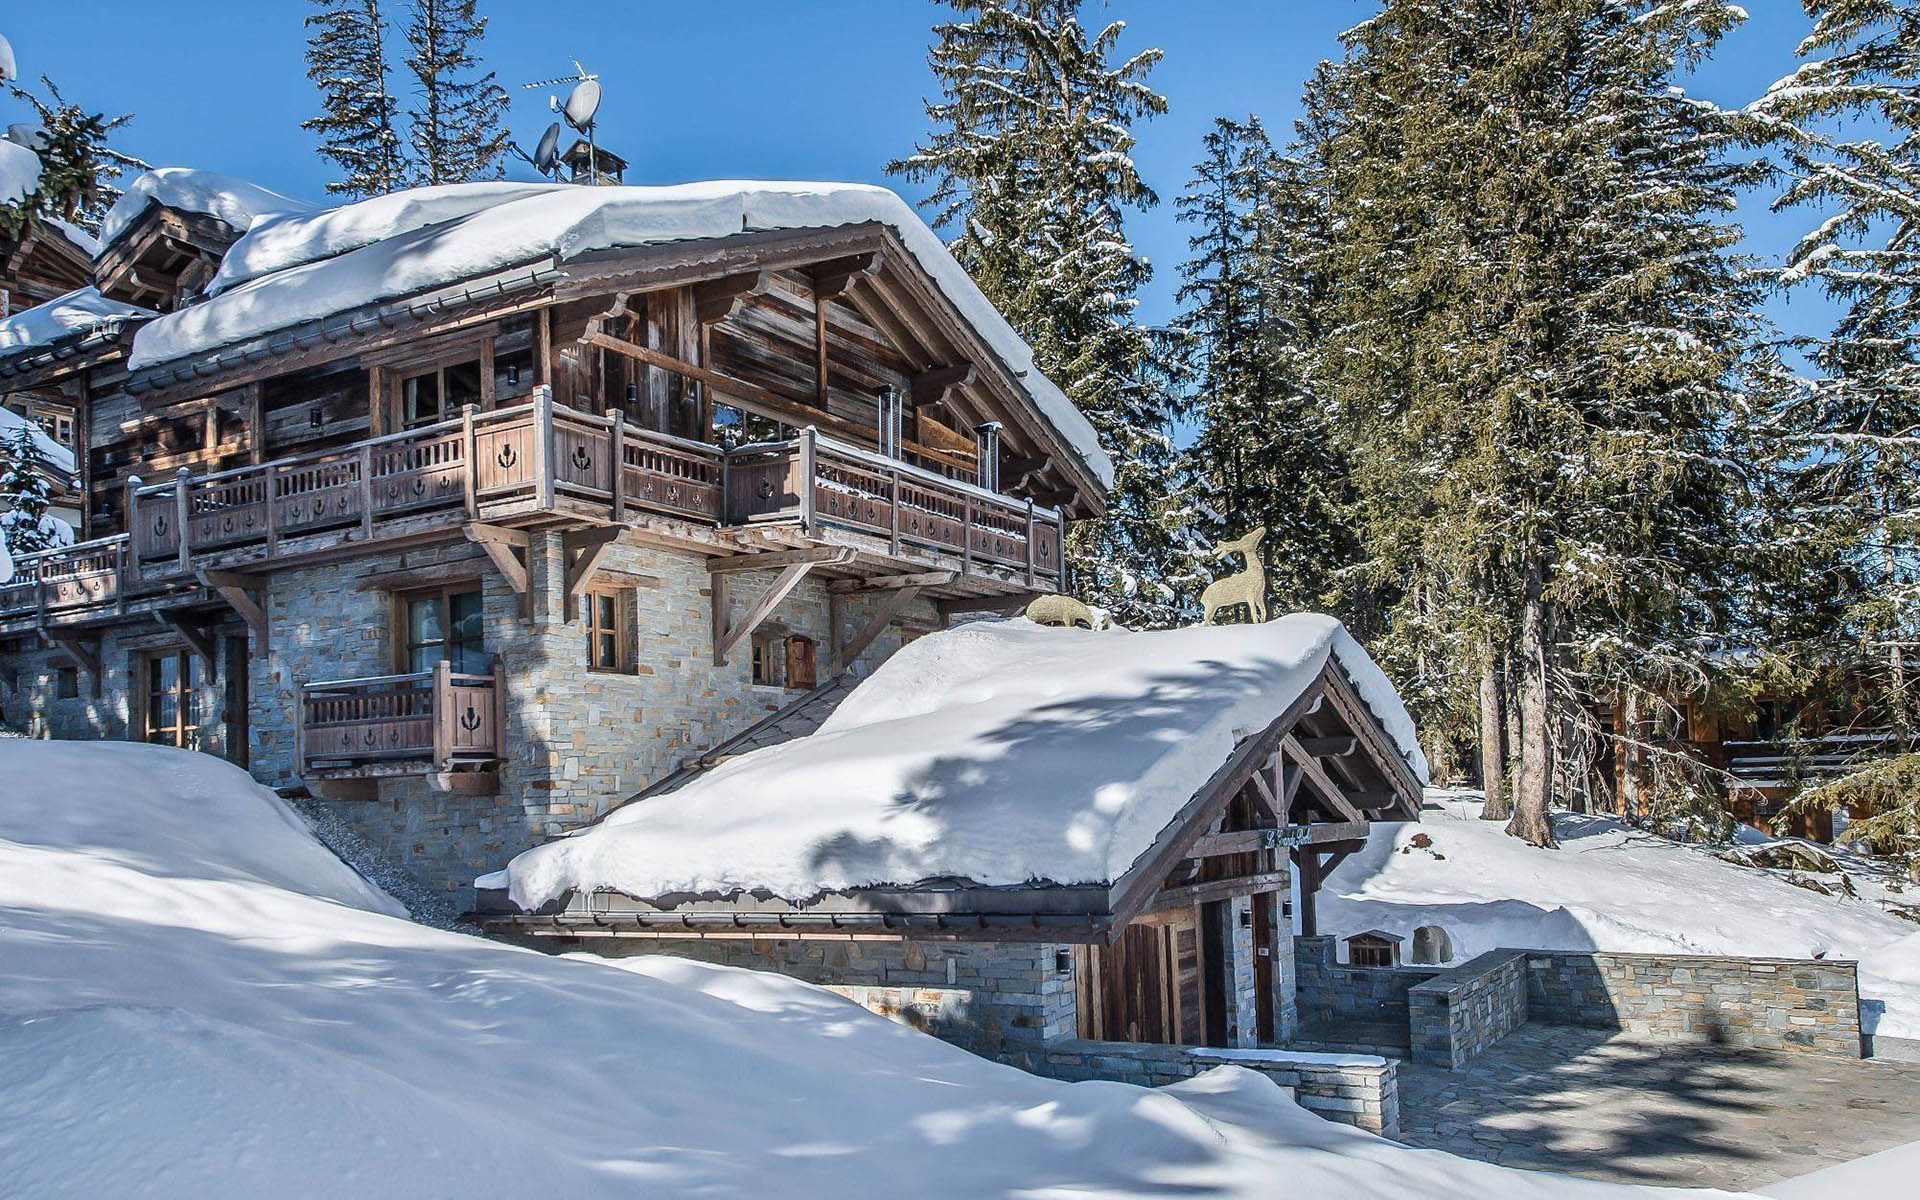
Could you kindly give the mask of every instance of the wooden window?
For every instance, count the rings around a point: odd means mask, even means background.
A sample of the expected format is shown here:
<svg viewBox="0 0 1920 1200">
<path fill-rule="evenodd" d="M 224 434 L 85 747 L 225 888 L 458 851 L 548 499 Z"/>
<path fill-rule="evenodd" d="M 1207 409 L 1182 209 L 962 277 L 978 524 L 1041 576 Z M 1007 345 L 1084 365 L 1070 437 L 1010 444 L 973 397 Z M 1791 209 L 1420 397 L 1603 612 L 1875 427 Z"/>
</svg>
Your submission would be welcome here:
<svg viewBox="0 0 1920 1200">
<path fill-rule="evenodd" d="M 1358 967 L 1393 967 L 1391 950 L 1387 947 L 1366 945 L 1350 945 L 1349 949 L 1350 965 Z"/>
<path fill-rule="evenodd" d="M 144 664 L 145 699 L 144 714 L 144 738 L 149 742 L 197 750 L 199 743 L 199 725 L 197 708 L 198 660 L 190 651 L 165 651 L 147 657 Z"/>
<path fill-rule="evenodd" d="M 398 658 L 400 669 L 405 672 L 427 671 L 444 658 L 454 672 L 484 675 L 490 668 L 484 635 L 481 591 L 471 585 L 456 587 L 404 594 L 399 598 L 402 620 Z"/>
<path fill-rule="evenodd" d="M 586 632 L 589 670 L 608 672 L 628 671 L 628 605 L 623 591 L 597 588 L 588 591 L 580 597 L 583 622 Z"/>
<path fill-rule="evenodd" d="M 396 427 L 403 429 L 417 428 L 457 417 L 464 405 L 483 403 L 482 375 L 490 366 L 477 357 L 448 362 L 429 369 L 415 368 L 409 371 L 404 368 L 396 371 L 392 404 Z"/>
<path fill-rule="evenodd" d="M 778 631 L 764 628 L 755 632 L 752 638 L 752 661 L 751 682 L 756 685 L 776 687 L 785 684 L 786 654 L 782 634 Z"/>
<path fill-rule="evenodd" d="M 65 700 L 79 698 L 78 669 L 69 666 L 56 668 L 55 694 L 57 699 Z"/>
</svg>

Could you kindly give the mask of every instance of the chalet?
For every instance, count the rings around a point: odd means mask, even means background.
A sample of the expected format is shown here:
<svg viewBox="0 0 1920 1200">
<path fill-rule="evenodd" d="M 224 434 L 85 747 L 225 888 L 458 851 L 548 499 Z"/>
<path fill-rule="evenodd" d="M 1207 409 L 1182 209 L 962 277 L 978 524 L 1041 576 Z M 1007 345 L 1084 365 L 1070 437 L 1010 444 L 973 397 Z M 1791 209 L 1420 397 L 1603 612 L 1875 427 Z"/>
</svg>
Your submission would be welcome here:
<svg viewBox="0 0 1920 1200">
<path fill-rule="evenodd" d="M 81 542 L 24 560 L 0 590 L 0 710 L 9 726 L 58 737 L 138 738 L 222 754 L 274 787 L 306 789 L 421 878 L 454 891 L 551 835 L 579 825 L 789 710 L 959 614 L 1011 609 L 1061 585 L 1065 522 L 1101 511 L 1112 468 L 1091 430 L 911 209 L 884 189 L 832 184 L 711 183 L 669 188 L 496 183 L 421 189 L 325 210 L 208 173 L 166 169 L 141 178 L 108 218 L 88 288 L 24 313 L 31 333 L 0 358 L 0 395 L 61 398 L 73 407 Z M 96 319 L 62 326 L 59 304 L 90 306 Z"/>
<path fill-rule="evenodd" d="M 1137 633 L 1052 628 L 1021 621 L 976 621 L 917 641 L 853 689 L 815 732 L 750 752 L 618 810 L 593 827 L 528 852 L 479 883 L 479 909 L 496 935 L 609 955 L 668 953 L 790 973 L 830 986 L 978 1051 L 1037 1068 L 1050 1046 L 1072 1039 L 1238 1048 L 1283 1045 L 1294 1032 L 1293 879 L 1309 903 L 1326 857 L 1356 850 L 1372 822 L 1417 819 L 1425 767 L 1404 708 L 1381 672 L 1333 619 L 1303 613 L 1265 624 Z"/>
</svg>

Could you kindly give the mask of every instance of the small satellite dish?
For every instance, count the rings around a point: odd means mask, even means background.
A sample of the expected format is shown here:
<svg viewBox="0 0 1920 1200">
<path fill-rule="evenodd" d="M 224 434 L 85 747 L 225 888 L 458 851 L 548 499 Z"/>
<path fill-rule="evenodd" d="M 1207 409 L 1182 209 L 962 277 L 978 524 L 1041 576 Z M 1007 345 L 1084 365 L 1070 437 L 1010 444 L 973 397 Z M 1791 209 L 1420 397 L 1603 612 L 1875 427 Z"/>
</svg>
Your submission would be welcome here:
<svg viewBox="0 0 1920 1200">
<path fill-rule="evenodd" d="M 543 134 L 538 144 L 532 160 L 535 169 L 544 175 L 550 175 L 559 164 L 559 142 L 563 128 L 558 121 L 549 126 Z"/>
<path fill-rule="evenodd" d="M 566 122 L 578 131 L 586 132 L 592 124 L 601 101 L 602 88 L 598 80 L 588 79 L 580 82 L 573 88 L 564 104 L 562 111 Z"/>
</svg>

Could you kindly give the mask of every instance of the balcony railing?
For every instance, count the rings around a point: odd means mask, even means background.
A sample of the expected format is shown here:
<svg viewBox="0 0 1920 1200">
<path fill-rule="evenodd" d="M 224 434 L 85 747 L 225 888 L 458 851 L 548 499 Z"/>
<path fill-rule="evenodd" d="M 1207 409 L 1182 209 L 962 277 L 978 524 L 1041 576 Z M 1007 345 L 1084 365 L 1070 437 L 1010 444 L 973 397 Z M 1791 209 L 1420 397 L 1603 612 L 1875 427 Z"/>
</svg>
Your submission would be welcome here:
<svg viewBox="0 0 1920 1200">
<path fill-rule="evenodd" d="M 1064 522 L 1060 512 L 1003 496 L 806 431 L 793 440 L 727 449 L 632 426 L 619 414 L 597 416 L 554 406 L 542 391 L 533 403 L 484 414 L 470 407 L 457 418 L 327 451 L 197 476 L 183 470 L 165 483 L 128 482 L 128 535 L 19 558 L 15 580 L 0 587 L 0 618 L 47 617 L 121 602 L 128 594 L 190 577 L 198 567 L 245 567 L 344 541 L 403 535 L 439 520 L 491 520 L 560 509 L 620 520 L 644 511 L 727 528 L 792 521 L 809 532 L 828 525 L 883 539 L 894 554 L 932 551 L 957 557 L 966 572 L 984 566 L 1021 576 L 1028 585 L 1059 586 Z"/>
<path fill-rule="evenodd" d="M 37 613 L 42 617 L 110 605 L 120 600 L 126 571 L 128 538 L 121 535 L 18 556 L 13 560 L 14 574 L 8 582 L 0 585 L 0 613 Z"/>
<path fill-rule="evenodd" d="M 302 773 L 384 765 L 426 764 L 440 771 L 465 763 L 484 763 L 500 757 L 502 682 L 498 665 L 487 675 L 454 673 L 444 660 L 433 671 L 301 684 L 296 710 L 298 755 Z"/>
</svg>

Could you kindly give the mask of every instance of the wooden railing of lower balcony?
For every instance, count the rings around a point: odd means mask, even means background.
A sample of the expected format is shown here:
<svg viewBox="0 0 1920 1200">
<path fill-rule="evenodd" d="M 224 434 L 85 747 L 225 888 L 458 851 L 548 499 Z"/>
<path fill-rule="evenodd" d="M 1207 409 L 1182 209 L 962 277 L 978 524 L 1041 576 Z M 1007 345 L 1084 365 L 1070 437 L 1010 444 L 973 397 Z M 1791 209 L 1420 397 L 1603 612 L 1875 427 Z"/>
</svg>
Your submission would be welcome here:
<svg viewBox="0 0 1920 1200">
<path fill-rule="evenodd" d="M 122 596 L 127 563 L 128 537 L 122 535 L 16 556 L 12 578 L 0 586 L 0 614 L 38 613 L 42 619 L 71 611 L 114 605 Z"/>
<path fill-rule="evenodd" d="M 416 764 L 446 771 L 462 763 L 482 763 L 499 758 L 501 744 L 503 681 L 497 661 L 491 674 L 456 674 L 444 660 L 433 671 L 301 684 L 296 708 L 298 754 L 301 772 Z"/>
</svg>

